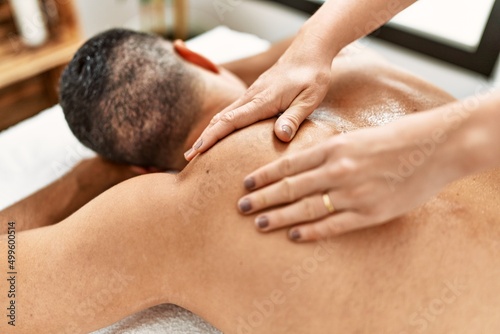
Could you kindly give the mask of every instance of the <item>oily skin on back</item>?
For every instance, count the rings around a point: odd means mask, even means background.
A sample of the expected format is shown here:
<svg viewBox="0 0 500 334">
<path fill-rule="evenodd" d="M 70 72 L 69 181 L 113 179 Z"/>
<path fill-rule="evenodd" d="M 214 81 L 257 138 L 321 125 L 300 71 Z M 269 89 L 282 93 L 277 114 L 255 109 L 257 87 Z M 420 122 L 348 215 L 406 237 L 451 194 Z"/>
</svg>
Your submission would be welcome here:
<svg viewBox="0 0 500 334">
<path fill-rule="evenodd" d="M 499 251 L 500 229 L 497 222 L 500 211 L 499 171 L 486 172 L 454 183 L 423 206 L 388 224 L 328 240 L 319 245 L 315 243 L 295 247 L 286 239 L 286 230 L 260 236 L 254 227 L 254 216 L 242 217 L 236 213 L 236 200 L 245 193 L 241 180 L 252 170 L 286 153 L 308 147 L 332 135 L 362 127 L 381 125 L 407 113 L 429 109 L 453 100 L 447 94 L 403 72 L 396 72 L 381 63 L 364 72 L 361 60 L 351 67 L 343 66 L 337 71 L 327 98 L 306 123 L 291 144 L 285 145 L 272 136 L 272 119 L 233 135 L 216 146 L 217 153 L 202 155 L 179 176 L 179 181 L 200 195 L 190 194 L 183 200 L 192 204 L 200 214 L 197 218 L 204 222 L 203 235 L 210 241 L 204 242 L 203 273 L 193 286 L 197 299 L 207 301 L 205 305 L 185 305 L 204 316 L 226 332 L 252 332 L 377 333 L 468 333 L 475 332 L 494 333 L 500 328 L 498 299 L 494 295 L 500 290 Z"/>
</svg>

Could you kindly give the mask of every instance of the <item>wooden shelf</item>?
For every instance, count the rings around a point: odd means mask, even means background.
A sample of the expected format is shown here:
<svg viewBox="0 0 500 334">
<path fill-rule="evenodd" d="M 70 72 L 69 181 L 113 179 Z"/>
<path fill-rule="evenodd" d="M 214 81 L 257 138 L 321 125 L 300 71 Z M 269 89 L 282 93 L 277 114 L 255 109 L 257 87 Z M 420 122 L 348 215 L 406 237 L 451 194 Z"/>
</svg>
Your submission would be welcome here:
<svg viewBox="0 0 500 334">
<path fill-rule="evenodd" d="M 42 0 L 42 2 L 50 2 L 56 9 L 58 15 L 56 23 L 50 26 L 50 38 L 42 47 L 32 48 L 23 45 L 17 34 L 9 3 L 4 1 L 0 1 L 0 131 L 38 113 L 44 109 L 58 103 L 58 83 L 60 75 L 64 67 L 71 59 L 82 43 L 81 35 L 78 22 L 72 1 Z"/>
<path fill-rule="evenodd" d="M 1 57 L 0 70 L 0 89 L 40 74 L 52 69 L 68 63 L 82 43 L 80 39 L 71 38 L 65 41 L 50 41 L 42 47 L 38 49 L 27 49 L 18 54 Z"/>
</svg>

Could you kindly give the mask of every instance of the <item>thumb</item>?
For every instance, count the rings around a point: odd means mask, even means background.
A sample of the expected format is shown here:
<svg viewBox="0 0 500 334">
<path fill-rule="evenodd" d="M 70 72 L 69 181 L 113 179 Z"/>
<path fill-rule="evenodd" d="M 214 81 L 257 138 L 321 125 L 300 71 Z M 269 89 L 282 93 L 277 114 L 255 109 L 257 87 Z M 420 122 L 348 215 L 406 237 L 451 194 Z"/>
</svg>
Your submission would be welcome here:
<svg viewBox="0 0 500 334">
<path fill-rule="evenodd" d="M 276 114 L 277 108 L 273 106 L 273 101 L 267 101 L 258 98 L 254 98 L 247 103 L 235 109 L 221 112 L 202 133 L 198 140 L 195 143 L 191 150 L 185 153 L 186 160 L 190 161 L 198 154 L 202 153 L 214 146 L 217 142 L 233 132 L 239 129 L 243 128 L 259 121 L 270 117 Z"/>
<path fill-rule="evenodd" d="M 278 119 L 275 124 L 274 131 L 276 135 L 281 141 L 286 142 L 290 142 L 295 136 L 300 126 L 303 122 L 317 107 L 320 103 L 313 103 L 313 105 L 310 101 L 306 101 L 299 95 L 290 106 Z"/>
</svg>

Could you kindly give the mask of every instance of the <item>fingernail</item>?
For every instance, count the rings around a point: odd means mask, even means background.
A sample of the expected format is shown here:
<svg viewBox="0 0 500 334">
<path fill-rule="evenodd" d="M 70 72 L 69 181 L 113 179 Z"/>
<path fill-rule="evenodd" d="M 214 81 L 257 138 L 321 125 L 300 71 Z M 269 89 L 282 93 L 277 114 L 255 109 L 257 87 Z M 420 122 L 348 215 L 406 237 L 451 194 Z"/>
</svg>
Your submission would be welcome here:
<svg viewBox="0 0 500 334">
<path fill-rule="evenodd" d="M 196 150 L 199 149 L 202 145 L 203 144 L 203 140 L 201 139 L 192 147 Z"/>
<path fill-rule="evenodd" d="M 190 149 L 186 152 L 184 154 L 185 159 L 188 159 L 191 154 L 193 151 L 192 147 L 191 149 Z"/>
<path fill-rule="evenodd" d="M 294 230 L 292 231 L 291 231 L 289 235 L 290 239 L 294 240 L 295 241 L 299 240 L 301 237 L 299 230 Z"/>
<path fill-rule="evenodd" d="M 286 133 L 290 139 L 292 136 L 292 131 L 291 127 L 287 125 L 283 125 L 282 127 L 282 131 Z"/>
<path fill-rule="evenodd" d="M 251 201 L 248 199 L 244 199 L 240 201 L 239 205 L 240 211 L 244 213 L 249 212 L 252 208 Z"/>
<path fill-rule="evenodd" d="M 245 178 L 244 185 L 247 190 L 251 190 L 255 188 L 256 184 L 254 178 L 252 177 L 250 177 L 246 179 Z"/>
<path fill-rule="evenodd" d="M 265 216 L 261 216 L 256 219 L 256 223 L 257 225 L 260 229 L 264 229 L 268 227 L 269 225 L 269 221 L 267 217 Z"/>
</svg>

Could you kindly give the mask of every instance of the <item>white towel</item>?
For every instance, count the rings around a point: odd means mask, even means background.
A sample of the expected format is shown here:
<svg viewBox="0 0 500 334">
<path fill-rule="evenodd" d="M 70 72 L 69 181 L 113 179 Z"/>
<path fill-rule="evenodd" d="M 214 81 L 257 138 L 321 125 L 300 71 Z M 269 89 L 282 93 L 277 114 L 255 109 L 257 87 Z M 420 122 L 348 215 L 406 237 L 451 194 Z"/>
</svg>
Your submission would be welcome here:
<svg viewBox="0 0 500 334">
<path fill-rule="evenodd" d="M 139 333 L 144 334 L 158 333 L 181 334 L 192 334 L 196 333 L 205 334 L 219 334 L 220 332 L 200 318 L 188 311 L 174 305 L 164 304 L 149 309 L 131 316 L 113 325 L 92 333 L 95 334 L 135 334 Z"/>
</svg>

